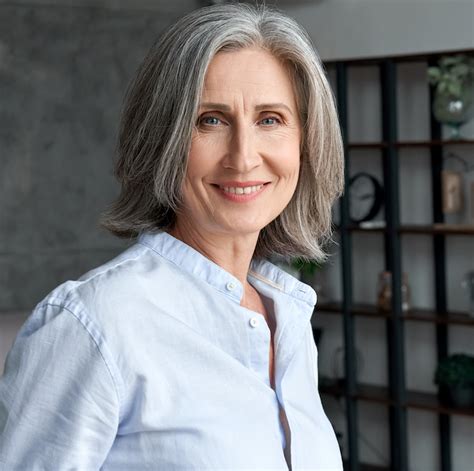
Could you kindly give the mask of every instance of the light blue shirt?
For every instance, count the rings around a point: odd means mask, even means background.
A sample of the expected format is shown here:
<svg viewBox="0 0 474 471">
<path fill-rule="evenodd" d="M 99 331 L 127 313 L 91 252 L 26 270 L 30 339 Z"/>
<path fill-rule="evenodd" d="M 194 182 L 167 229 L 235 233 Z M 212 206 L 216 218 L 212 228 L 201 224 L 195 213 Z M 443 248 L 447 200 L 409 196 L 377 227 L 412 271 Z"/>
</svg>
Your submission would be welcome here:
<svg viewBox="0 0 474 471">
<path fill-rule="evenodd" d="M 111 261 L 74 281 L 63 283 L 41 302 L 23 325 L 7 358 L 4 375 L 0 380 L 0 469 L 6 471 L 121 470 L 125 471 L 226 470 L 288 470 L 284 453 L 285 435 L 279 413 L 280 407 L 285 410 L 290 430 L 291 469 L 296 470 L 342 470 L 341 456 L 333 429 L 323 410 L 318 391 L 317 356 L 310 321 L 316 299 L 313 289 L 266 261 L 253 261 L 247 279 L 261 295 L 268 311 L 276 321 L 274 340 L 275 362 L 275 390 L 271 387 L 269 377 L 269 353 L 271 333 L 263 315 L 240 306 L 244 288 L 237 279 L 186 244 L 163 232 L 142 235 L 136 244 Z"/>
</svg>

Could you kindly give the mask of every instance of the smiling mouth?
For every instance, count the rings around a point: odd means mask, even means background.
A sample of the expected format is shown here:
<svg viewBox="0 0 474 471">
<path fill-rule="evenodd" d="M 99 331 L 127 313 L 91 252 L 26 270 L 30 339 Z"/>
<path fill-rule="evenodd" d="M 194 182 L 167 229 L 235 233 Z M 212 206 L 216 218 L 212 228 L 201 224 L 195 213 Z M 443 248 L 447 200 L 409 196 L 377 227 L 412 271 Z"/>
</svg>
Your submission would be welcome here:
<svg viewBox="0 0 474 471">
<path fill-rule="evenodd" d="M 243 186 L 242 184 L 236 183 L 240 186 L 235 186 L 227 184 L 222 185 L 216 184 L 212 184 L 210 185 L 219 190 L 225 197 L 234 201 L 246 201 L 251 199 L 261 193 L 265 187 L 272 182 L 267 182 L 265 183 L 260 183 L 252 185 Z"/>
<path fill-rule="evenodd" d="M 256 185 L 243 187 L 219 186 L 220 189 L 227 193 L 235 194 L 240 195 L 246 194 L 246 195 L 254 193 L 262 189 L 264 185 L 265 184 L 259 184 L 261 185 Z"/>
<path fill-rule="evenodd" d="M 244 186 L 240 184 L 239 186 L 225 185 L 219 185 L 215 183 L 210 183 L 213 187 L 221 189 L 227 193 L 231 193 L 237 195 L 249 195 L 256 192 L 260 190 L 271 182 L 264 183 L 260 183 L 256 185 L 252 185 Z"/>
</svg>

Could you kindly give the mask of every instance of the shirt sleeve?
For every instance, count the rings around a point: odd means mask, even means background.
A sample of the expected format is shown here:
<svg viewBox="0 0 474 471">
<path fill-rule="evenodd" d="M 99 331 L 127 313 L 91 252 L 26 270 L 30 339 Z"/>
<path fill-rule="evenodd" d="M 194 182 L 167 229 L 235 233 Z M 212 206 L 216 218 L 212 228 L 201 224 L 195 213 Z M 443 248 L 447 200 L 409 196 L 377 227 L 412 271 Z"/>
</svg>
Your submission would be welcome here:
<svg viewBox="0 0 474 471">
<path fill-rule="evenodd" d="M 119 397 L 116 381 L 101 347 L 101 337 L 94 331 L 93 326 L 72 311 L 58 305 L 44 304 L 37 308 L 22 327 L 7 357 L 4 374 L 0 379 L 0 471 L 47 470 L 78 470 L 91 471 L 100 469 L 116 437 L 119 418 Z"/>
</svg>

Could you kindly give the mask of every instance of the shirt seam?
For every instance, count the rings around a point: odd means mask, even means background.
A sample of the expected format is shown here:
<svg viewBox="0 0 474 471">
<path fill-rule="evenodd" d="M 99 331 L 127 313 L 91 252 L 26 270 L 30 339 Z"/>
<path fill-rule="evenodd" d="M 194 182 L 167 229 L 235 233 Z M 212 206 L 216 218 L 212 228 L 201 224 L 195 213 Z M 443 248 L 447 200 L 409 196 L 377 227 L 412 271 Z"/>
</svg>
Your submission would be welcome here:
<svg viewBox="0 0 474 471">
<path fill-rule="evenodd" d="M 81 318 L 68 307 L 62 303 L 55 303 L 48 301 L 44 303 L 43 302 L 42 306 L 48 306 L 60 308 L 68 312 L 79 322 L 89 335 L 89 336 L 95 345 L 99 354 L 102 359 L 111 378 L 114 387 L 114 391 L 117 397 L 119 408 L 119 423 L 122 416 L 122 412 L 123 394 L 121 391 L 122 388 L 117 384 L 117 379 L 114 374 L 106 358 L 105 357 L 99 344 L 93 333 L 90 331 L 89 327 L 85 324 Z M 101 334 L 101 338 L 104 343 L 106 343 L 102 335 Z M 90 323 L 94 322 L 87 316 Z M 118 371 L 118 367 L 114 369 Z"/>
<path fill-rule="evenodd" d="M 110 271 L 115 269 L 121 265 L 130 261 L 136 260 L 142 256 L 142 253 L 138 253 L 136 256 L 122 259 L 117 261 L 114 265 L 109 266 L 87 278 L 83 279 L 78 279 L 77 282 L 81 284 L 89 282 L 93 280 L 97 277 L 105 274 Z M 67 291 L 67 294 L 74 290 L 74 286 L 71 290 Z M 121 253 L 116 255 L 121 256 L 124 252 Z M 133 246 L 128 249 L 129 251 Z"/>
<path fill-rule="evenodd" d="M 289 295 L 289 294 L 285 292 L 282 286 L 270 280 L 262 275 L 258 273 L 253 270 L 249 270 L 248 274 L 253 277 L 275 288 L 284 293 Z"/>
</svg>

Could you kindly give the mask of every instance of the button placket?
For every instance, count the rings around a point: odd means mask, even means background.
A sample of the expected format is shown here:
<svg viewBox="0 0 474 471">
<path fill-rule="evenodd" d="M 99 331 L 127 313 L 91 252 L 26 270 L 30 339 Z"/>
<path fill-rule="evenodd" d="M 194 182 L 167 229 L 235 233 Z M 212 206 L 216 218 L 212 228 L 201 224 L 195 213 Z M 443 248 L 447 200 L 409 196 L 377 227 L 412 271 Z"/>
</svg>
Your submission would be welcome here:
<svg viewBox="0 0 474 471">
<path fill-rule="evenodd" d="M 246 320 L 249 331 L 250 351 L 249 350 L 250 367 L 261 380 L 270 387 L 269 370 L 269 349 L 270 333 L 262 316 L 257 315 L 253 315 Z"/>
</svg>

